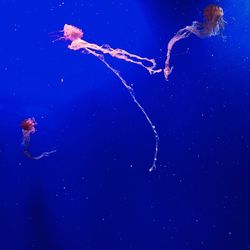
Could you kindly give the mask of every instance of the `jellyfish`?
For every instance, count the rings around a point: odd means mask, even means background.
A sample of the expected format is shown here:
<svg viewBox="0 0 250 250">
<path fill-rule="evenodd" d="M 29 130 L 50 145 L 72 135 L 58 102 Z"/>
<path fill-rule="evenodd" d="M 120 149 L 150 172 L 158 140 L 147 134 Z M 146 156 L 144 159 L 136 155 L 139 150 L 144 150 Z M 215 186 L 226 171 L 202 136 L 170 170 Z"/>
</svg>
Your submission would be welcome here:
<svg viewBox="0 0 250 250">
<path fill-rule="evenodd" d="M 134 102 L 142 113 L 146 119 L 152 130 L 154 136 L 155 142 L 155 147 L 152 165 L 149 169 L 150 172 L 156 169 L 156 164 L 158 152 L 159 142 L 159 137 L 155 126 L 147 113 L 136 97 L 132 84 L 127 83 L 125 79 L 121 75 L 121 74 L 106 61 L 104 56 L 107 54 L 115 58 L 138 65 L 144 68 L 151 74 L 159 73 L 163 70 L 159 69 L 155 69 L 156 63 L 154 59 L 150 59 L 133 54 L 132 54 L 120 48 L 114 49 L 107 44 L 100 46 L 96 44 L 90 43 L 82 39 L 83 35 L 83 31 L 76 27 L 71 25 L 65 24 L 64 29 L 60 32 L 63 32 L 63 36 L 55 40 L 68 40 L 72 43 L 67 47 L 72 50 L 82 50 L 84 53 L 93 55 L 106 65 L 106 67 L 112 71 L 119 79 L 131 97 Z"/>
<path fill-rule="evenodd" d="M 191 26 L 186 26 L 186 27 L 179 30 L 175 35 L 169 42 L 168 44 L 167 53 L 164 70 L 163 70 L 166 81 L 167 80 L 173 69 L 173 65 L 171 68 L 169 65 L 171 51 L 175 43 L 183 39 L 188 37 L 192 34 L 193 34 L 200 38 L 207 38 L 213 36 L 222 35 L 222 32 L 224 29 L 225 22 L 223 18 L 224 15 L 223 10 L 220 6 L 216 5 L 208 5 L 203 11 L 203 23 L 200 23 L 196 21 L 193 22 Z"/>
<path fill-rule="evenodd" d="M 30 138 L 31 134 L 35 133 L 36 132 L 36 128 L 35 127 L 37 124 L 34 117 L 30 118 L 28 118 L 22 121 L 21 124 L 22 131 L 23 137 L 22 145 L 23 147 L 23 151 L 24 155 L 31 159 L 35 160 L 39 160 L 44 157 L 48 157 L 51 154 L 56 152 L 56 150 L 53 150 L 48 152 L 44 152 L 38 156 L 32 156 L 29 151 Z"/>
</svg>

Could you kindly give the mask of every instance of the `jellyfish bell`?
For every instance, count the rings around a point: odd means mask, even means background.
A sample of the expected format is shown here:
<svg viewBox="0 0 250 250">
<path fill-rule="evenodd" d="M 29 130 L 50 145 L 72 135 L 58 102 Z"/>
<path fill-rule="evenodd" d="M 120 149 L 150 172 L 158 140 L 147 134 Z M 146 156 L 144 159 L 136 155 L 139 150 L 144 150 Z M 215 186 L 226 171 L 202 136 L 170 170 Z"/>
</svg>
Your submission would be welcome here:
<svg viewBox="0 0 250 250">
<path fill-rule="evenodd" d="M 81 39 L 83 36 L 83 31 L 80 29 L 72 25 L 65 24 L 64 27 L 63 31 L 64 33 L 64 39 L 67 40 L 74 41 L 78 39 Z"/>
<path fill-rule="evenodd" d="M 203 32 L 202 30 L 203 35 L 208 37 L 211 36 L 215 36 L 219 34 L 222 29 L 223 31 L 225 22 L 223 18 L 224 14 L 224 12 L 222 8 L 220 6 L 216 5 L 209 5 L 204 9 L 203 13 L 204 21 L 202 25 L 203 27 Z"/>
<path fill-rule="evenodd" d="M 223 17 L 224 13 L 222 8 L 220 6 L 216 5 L 208 5 L 208 6 L 204 8 L 203 12 L 203 16 L 205 20 L 213 20 L 213 19 L 217 20 L 222 17 Z"/>
<path fill-rule="evenodd" d="M 26 120 L 22 122 L 21 125 L 20 125 L 23 130 L 30 130 L 32 127 L 32 125 L 28 122 Z"/>
<path fill-rule="evenodd" d="M 22 121 L 20 126 L 21 126 L 22 129 L 26 131 L 30 131 L 35 129 L 35 125 L 37 124 L 34 118 L 30 118 L 26 119 Z"/>
</svg>

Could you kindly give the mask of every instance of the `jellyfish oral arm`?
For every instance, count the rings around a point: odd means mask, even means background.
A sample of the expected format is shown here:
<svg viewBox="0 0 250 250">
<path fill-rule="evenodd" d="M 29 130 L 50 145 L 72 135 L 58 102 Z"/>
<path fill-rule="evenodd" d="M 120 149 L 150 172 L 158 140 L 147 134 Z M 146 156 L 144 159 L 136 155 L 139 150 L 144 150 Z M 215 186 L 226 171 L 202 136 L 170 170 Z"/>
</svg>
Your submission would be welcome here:
<svg viewBox="0 0 250 250">
<path fill-rule="evenodd" d="M 72 50 L 77 50 L 82 49 L 88 51 L 90 50 L 102 53 L 103 55 L 108 54 L 113 57 L 122 60 L 139 65 L 144 68 L 151 74 L 159 73 L 163 70 L 161 69 L 155 69 L 156 65 L 156 63 L 154 59 L 150 59 L 145 57 L 141 57 L 137 55 L 133 54 L 130 53 L 122 49 L 114 49 L 112 48 L 108 45 L 104 45 L 100 46 L 96 44 L 90 43 L 78 38 L 78 39 L 72 41 L 68 48 Z M 152 65 L 147 67 L 146 63 Z"/>
<path fill-rule="evenodd" d="M 180 29 L 173 38 L 169 41 L 167 50 L 167 54 L 165 63 L 164 74 L 166 80 L 167 82 L 168 78 L 171 73 L 173 69 L 174 68 L 169 66 L 169 65 L 171 53 L 173 47 L 175 43 L 182 39 L 186 38 L 191 34 L 191 30 L 190 32 L 187 27 L 186 28 Z"/>
</svg>

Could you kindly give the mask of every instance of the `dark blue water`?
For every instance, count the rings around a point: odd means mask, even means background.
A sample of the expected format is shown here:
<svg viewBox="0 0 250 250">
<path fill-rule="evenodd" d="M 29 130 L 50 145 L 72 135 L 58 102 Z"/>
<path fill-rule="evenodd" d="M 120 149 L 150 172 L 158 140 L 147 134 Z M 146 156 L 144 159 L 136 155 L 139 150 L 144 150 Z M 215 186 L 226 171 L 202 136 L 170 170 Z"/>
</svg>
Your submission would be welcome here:
<svg viewBox="0 0 250 250">
<path fill-rule="evenodd" d="M 60 0 L 34 1 L 1 0 L 0 93 L 0 250 L 98 250 L 102 249 L 115 250 L 203 250 L 241 250 L 250 248 L 250 168 L 250 43 L 250 0 L 213 1 L 223 7 L 227 23 L 225 30 L 226 41 L 218 37 L 203 39 L 192 36 L 177 43 L 173 50 L 171 61 L 175 68 L 166 83 L 162 74 L 150 76 L 143 68 L 110 57 L 106 58 L 135 89 L 137 97 L 157 127 L 160 138 L 160 144 L 157 171 L 149 173 L 154 147 L 154 140 L 150 127 L 116 76 L 94 57 L 67 49 L 68 41 L 51 42 L 56 38 L 50 33 L 62 30 L 65 23 L 74 25 L 84 30 L 84 40 L 99 44 L 108 44 L 114 48 L 122 48 L 136 54 L 156 59 L 159 68 L 163 68 L 168 41 L 178 29 L 191 24 L 193 20 L 201 21 L 203 8 L 212 2 L 195 0 L 171 1 L 150 1 L 134 0 L 118 1 Z M 38 123 L 36 133 L 31 136 L 30 152 L 36 156 L 45 151 L 57 149 L 57 153 L 38 161 L 33 161 L 25 157 L 22 152 L 20 122 L 27 117 L 35 117 Z"/>
</svg>

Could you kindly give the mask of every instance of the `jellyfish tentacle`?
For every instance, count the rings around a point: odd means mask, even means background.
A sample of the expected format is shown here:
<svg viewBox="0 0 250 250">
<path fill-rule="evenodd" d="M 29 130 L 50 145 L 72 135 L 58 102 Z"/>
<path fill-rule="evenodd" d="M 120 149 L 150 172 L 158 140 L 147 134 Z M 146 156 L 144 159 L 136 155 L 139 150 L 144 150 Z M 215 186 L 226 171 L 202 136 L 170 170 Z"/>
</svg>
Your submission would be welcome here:
<svg viewBox="0 0 250 250">
<path fill-rule="evenodd" d="M 56 152 L 57 150 L 46 151 L 42 153 L 38 156 L 32 156 L 28 150 L 25 150 L 23 151 L 24 155 L 25 155 L 29 158 L 33 160 L 39 160 L 45 157 L 47 157 L 51 154 Z"/>
<path fill-rule="evenodd" d="M 132 86 L 127 83 L 125 79 L 121 76 L 119 72 L 115 69 L 103 58 L 99 56 L 99 54 L 88 49 L 86 49 L 88 53 L 89 53 L 96 57 L 100 60 L 117 76 L 121 81 L 123 85 L 132 98 L 135 103 L 140 110 L 143 114 L 151 128 L 154 135 L 155 143 L 155 148 L 153 160 L 152 165 L 149 169 L 150 172 L 154 170 L 156 170 L 156 166 L 157 158 L 159 147 L 159 136 L 155 126 L 151 120 L 147 113 L 143 107 L 137 99 L 135 95 L 134 88 L 133 90 Z"/>
</svg>

